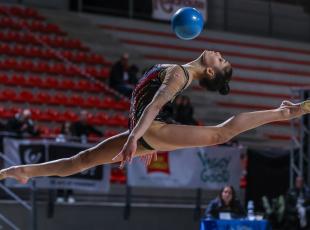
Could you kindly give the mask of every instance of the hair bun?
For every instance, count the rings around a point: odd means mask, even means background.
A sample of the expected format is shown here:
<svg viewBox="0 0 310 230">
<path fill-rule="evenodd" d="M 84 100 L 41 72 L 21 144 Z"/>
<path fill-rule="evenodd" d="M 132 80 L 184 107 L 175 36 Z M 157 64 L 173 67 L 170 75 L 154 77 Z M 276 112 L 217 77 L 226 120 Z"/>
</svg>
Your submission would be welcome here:
<svg viewBox="0 0 310 230">
<path fill-rule="evenodd" d="M 219 93 L 222 95 L 226 95 L 229 94 L 230 90 L 230 88 L 228 84 L 226 84 L 228 83 L 224 84 L 222 88 L 219 89 Z"/>
</svg>

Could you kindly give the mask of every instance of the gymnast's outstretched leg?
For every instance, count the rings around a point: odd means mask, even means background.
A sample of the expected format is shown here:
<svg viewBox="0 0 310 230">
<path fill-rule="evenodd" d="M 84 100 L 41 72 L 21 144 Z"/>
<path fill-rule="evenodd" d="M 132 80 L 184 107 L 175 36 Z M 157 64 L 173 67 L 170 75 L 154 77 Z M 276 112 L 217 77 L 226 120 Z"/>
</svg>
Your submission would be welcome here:
<svg viewBox="0 0 310 230">
<path fill-rule="evenodd" d="M 105 164 L 112 163 L 112 159 L 121 149 L 126 141 L 128 136 L 128 131 L 109 138 L 103 141 L 97 145 L 89 149 L 85 150 L 81 152 L 76 155 L 69 158 L 65 158 L 44 163 L 38 164 L 15 166 L 6 169 L 0 170 L 0 179 L 4 179 L 8 177 L 13 178 L 17 180 L 22 183 L 26 183 L 29 178 L 41 176 L 60 176 L 62 177 L 71 175 L 101 164 Z M 152 153 L 154 151 L 147 150 L 138 144 L 137 155 L 143 155 Z M 118 159 L 113 162 L 117 162 L 122 159 Z"/>
<path fill-rule="evenodd" d="M 302 103 L 294 104 L 288 101 L 283 101 L 280 107 L 270 110 L 250 112 L 241 113 L 216 126 L 193 126 L 169 124 L 158 124 L 159 127 L 155 129 L 150 129 L 145 133 L 144 138 L 147 142 L 157 150 L 167 151 L 184 148 L 206 146 L 210 146 L 224 143 L 240 133 L 250 130 L 265 124 L 277 121 L 287 120 L 298 117 L 307 113 L 310 113 L 310 100 Z"/>
</svg>

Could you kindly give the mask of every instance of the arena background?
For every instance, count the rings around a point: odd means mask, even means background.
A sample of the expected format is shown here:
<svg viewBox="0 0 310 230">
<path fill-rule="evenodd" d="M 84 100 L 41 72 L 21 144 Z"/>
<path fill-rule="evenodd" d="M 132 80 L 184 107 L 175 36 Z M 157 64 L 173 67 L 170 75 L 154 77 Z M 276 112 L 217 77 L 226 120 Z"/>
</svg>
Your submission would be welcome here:
<svg viewBox="0 0 310 230">
<path fill-rule="evenodd" d="M 28 0 L 10 1 L 0 0 L 0 117 L 3 124 L 18 111 L 29 108 L 40 131 L 40 137 L 18 137 L 4 129 L 1 134 L 3 167 L 15 163 L 34 163 L 68 156 L 101 140 L 127 128 L 129 100 L 109 87 L 108 82 L 110 68 L 124 52 L 129 54 L 129 62 L 139 66 L 139 74 L 154 63 L 187 63 L 205 49 L 218 50 L 230 60 L 234 68 L 231 97 L 225 97 L 202 91 L 196 84 L 184 93 L 191 98 L 195 111 L 195 118 L 202 124 L 208 125 L 217 124 L 235 114 L 246 111 L 273 108 L 286 99 L 299 100 L 308 98 L 310 82 L 310 6 L 308 1 L 281 0 L 215 0 L 172 1 L 148 0 L 111 1 L 88 0 Z M 229 182 L 233 183 L 243 204 L 250 200 L 254 200 L 257 212 L 264 212 L 261 199 L 264 195 L 271 199 L 285 193 L 293 185 L 296 175 L 303 175 L 307 183 L 310 182 L 308 162 L 309 150 L 308 117 L 290 122 L 276 122 L 238 136 L 233 142 L 215 149 L 193 150 L 189 154 L 198 161 L 188 161 L 184 152 L 170 153 L 161 153 L 159 163 L 153 162 L 144 175 L 147 181 L 141 179 L 143 173 L 130 169 L 120 170 L 117 165 L 100 167 L 68 179 L 42 178 L 23 187 L 8 181 L 1 185 L 0 217 L 2 229 L 36 229 L 164 229 L 199 229 L 200 220 L 209 201 L 217 195 L 220 187 Z M 183 6 L 194 6 L 202 11 L 206 20 L 205 30 L 197 39 L 190 41 L 180 40 L 173 34 L 168 20 L 173 11 Z M 66 121 L 77 121 L 80 110 L 87 110 L 89 122 L 104 133 L 102 137 L 91 136 L 79 143 L 59 139 L 60 125 Z M 208 172 L 215 180 L 185 181 L 186 173 L 172 171 L 175 166 L 201 178 L 204 172 L 212 167 L 211 163 L 205 165 L 203 159 L 222 161 L 213 154 L 218 151 L 233 164 L 229 170 L 220 164 Z M 63 187 L 74 189 L 75 203 L 57 203 L 56 190 Z M 167 179 L 166 184 L 162 184 L 150 176 L 154 171 Z M 179 155 L 184 156 L 172 165 L 171 159 Z M 12 191 L 22 199 L 12 199 Z M 168 176 L 174 176 L 178 182 L 169 180 Z"/>
</svg>

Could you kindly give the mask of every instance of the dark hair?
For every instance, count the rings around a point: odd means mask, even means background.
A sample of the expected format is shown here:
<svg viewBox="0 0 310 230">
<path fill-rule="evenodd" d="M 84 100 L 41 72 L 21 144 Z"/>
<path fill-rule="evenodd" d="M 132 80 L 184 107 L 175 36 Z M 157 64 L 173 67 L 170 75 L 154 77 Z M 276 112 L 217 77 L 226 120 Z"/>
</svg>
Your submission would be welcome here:
<svg viewBox="0 0 310 230">
<path fill-rule="evenodd" d="M 220 71 L 216 71 L 216 73 L 212 80 L 207 77 L 205 77 L 199 81 L 200 85 L 210 91 L 218 91 L 220 94 L 225 95 L 229 94 L 230 91 L 229 82 L 232 76 L 233 70 L 231 66 L 229 64 L 229 66 L 225 68 L 226 69 Z"/>
<path fill-rule="evenodd" d="M 219 90 L 219 93 L 223 95 L 225 95 L 229 94 L 230 91 L 229 82 L 230 81 L 232 76 L 233 70 L 231 66 L 228 67 L 223 70 L 225 71 L 219 71 L 216 75 L 216 77 L 220 77 L 218 78 L 224 79 L 224 82 L 222 86 Z"/>
<path fill-rule="evenodd" d="M 234 187 L 231 185 L 225 185 L 220 191 L 218 196 L 222 203 L 224 203 L 222 198 L 222 194 L 225 188 L 230 188 L 232 192 L 232 198 L 229 205 L 233 205 L 236 199 L 236 193 Z"/>
</svg>

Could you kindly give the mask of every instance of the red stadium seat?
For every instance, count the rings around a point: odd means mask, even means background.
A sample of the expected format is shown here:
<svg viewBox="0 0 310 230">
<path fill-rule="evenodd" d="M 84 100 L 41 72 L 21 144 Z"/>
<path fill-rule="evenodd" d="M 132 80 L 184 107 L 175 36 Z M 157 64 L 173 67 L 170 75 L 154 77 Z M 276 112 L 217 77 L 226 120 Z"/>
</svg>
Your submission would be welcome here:
<svg viewBox="0 0 310 230">
<path fill-rule="evenodd" d="M 54 63 L 54 65 L 51 65 L 50 70 L 51 73 L 62 75 L 66 74 L 66 68 L 64 64 L 62 63 Z"/>
<path fill-rule="evenodd" d="M 26 50 L 25 46 L 19 45 L 14 45 L 11 50 L 11 54 L 17 56 L 25 56 L 26 52 Z"/>
<path fill-rule="evenodd" d="M 12 18 L 6 17 L 2 17 L 0 20 L 0 26 L 4 28 L 8 28 L 13 27 L 12 25 L 14 24 L 14 20 Z"/>
<path fill-rule="evenodd" d="M 10 112 L 11 111 L 6 108 L 0 107 L 0 117 L 6 119 L 11 117 L 15 114 L 11 114 Z"/>
<path fill-rule="evenodd" d="M 14 90 L 8 89 L 6 89 L 0 92 L 0 99 L 4 101 L 15 101 L 17 97 L 16 92 Z"/>
<path fill-rule="evenodd" d="M 82 62 L 86 62 L 85 61 L 87 58 L 85 52 L 79 52 L 75 54 L 73 60 L 76 62 L 80 62 L 78 63 Z"/>
<path fill-rule="evenodd" d="M 26 20 L 23 19 L 16 21 L 16 29 L 29 29 L 30 25 L 30 24 L 31 23 Z"/>
<path fill-rule="evenodd" d="M 75 89 L 76 85 L 75 82 L 69 79 L 64 79 L 59 86 L 62 90 L 63 89 L 71 90 Z"/>
<path fill-rule="evenodd" d="M 32 44 L 37 45 L 39 43 L 34 34 L 28 33 L 22 33 L 20 37 L 19 34 L 16 34 L 15 37 L 15 41 L 19 42 L 17 41 L 19 41 L 26 44 Z"/>
<path fill-rule="evenodd" d="M 45 126 L 39 126 L 38 129 L 39 132 L 41 137 L 46 137 L 44 138 L 51 137 L 51 132 L 49 128 Z"/>
<path fill-rule="evenodd" d="M 60 55 L 69 60 L 72 60 L 73 58 L 73 54 L 71 50 L 63 50 L 65 51 L 61 51 L 60 54 Z"/>
<path fill-rule="evenodd" d="M 17 102 L 28 103 L 32 103 L 34 97 L 31 91 L 28 91 L 24 90 L 20 92 L 16 99 Z"/>
<path fill-rule="evenodd" d="M 31 31 L 35 31 L 46 32 L 45 28 L 45 24 L 40 21 L 33 20 L 29 25 L 28 23 L 28 27 Z"/>
<path fill-rule="evenodd" d="M 27 85 L 26 81 L 28 80 L 22 75 L 17 75 L 15 74 L 11 77 L 10 84 L 18 86 L 23 86 Z"/>
<path fill-rule="evenodd" d="M 1 64 L 1 68 L 7 70 L 14 70 L 18 69 L 17 66 L 18 68 L 18 64 L 15 59 L 10 58 L 8 59 L 2 60 Z"/>
<path fill-rule="evenodd" d="M 100 99 L 97 97 L 93 96 L 89 96 L 86 101 L 85 104 L 85 106 L 90 107 L 98 107 L 98 106 L 100 103 Z"/>
<path fill-rule="evenodd" d="M 55 127 L 52 131 L 53 134 L 57 135 L 61 133 L 61 127 Z"/>
<path fill-rule="evenodd" d="M 5 43 L 1 43 L 0 46 L 0 53 L 3 54 L 7 55 L 11 55 L 12 51 L 10 46 L 9 45 Z"/>
<path fill-rule="evenodd" d="M 97 92 L 105 92 L 105 90 L 103 86 L 98 83 L 93 83 L 89 89 L 92 91 Z"/>
<path fill-rule="evenodd" d="M 43 58 L 50 59 L 57 59 L 57 51 L 56 51 L 52 49 L 43 49 L 45 50 L 41 50 L 41 55 Z"/>
<path fill-rule="evenodd" d="M 84 100 L 84 98 L 79 95 L 75 94 L 73 95 L 69 98 L 68 105 L 75 106 L 83 107 L 85 103 Z"/>
<path fill-rule="evenodd" d="M 36 87 L 40 88 L 44 87 L 44 84 L 42 80 L 39 76 L 31 75 L 30 75 L 27 80 L 26 83 L 27 86 L 32 87 Z"/>
<path fill-rule="evenodd" d="M 17 108 L 14 108 L 16 107 L 9 109 L 11 108 L 2 108 L 1 106 L 0 111 L 0 117 L 7 119 L 12 117 L 17 113 L 15 112 L 19 112 Z"/>
<path fill-rule="evenodd" d="M 28 47 L 25 51 L 24 56 L 31 57 L 36 57 L 40 58 L 44 56 L 43 55 L 42 50 L 35 46 L 30 46 L 32 47 Z"/>
<path fill-rule="evenodd" d="M 43 35 L 39 36 L 40 40 L 45 43 L 51 46 L 55 46 L 53 38 L 47 35 Z"/>
<path fill-rule="evenodd" d="M 54 37 L 53 41 L 53 45 L 57 47 L 61 47 L 66 48 L 67 44 L 66 40 L 62 37 L 58 36 L 57 36 L 55 37 Z"/>
<path fill-rule="evenodd" d="M 44 87 L 52 89 L 56 89 L 58 88 L 60 83 L 59 82 L 56 77 L 50 76 L 46 78 L 44 82 Z"/>
<path fill-rule="evenodd" d="M 99 76 L 97 77 L 105 79 L 109 78 L 109 69 L 107 68 L 101 68 L 100 73 L 99 71 Z"/>
<path fill-rule="evenodd" d="M 118 101 L 118 105 L 120 109 L 128 111 L 130 107 L 130 102 L 126 99 L 120 99 L 122 100 Z"/>
<path fill-rule="evenodd" d="M 41 120 L 42 114 L 41 115 L 41 110 L 37 108 L 32 108 L 30 109 L 31 113 L 31 118 L 35 120 Z"/>
<path fill-rule="evenodd" d="M 75 89 L 83 91 L 88 90 L 92 90 L 92 85 L 89 81 L 85 80 L 81 80 L 77 82 Z"/>
<path fill-rule="evenodd" d="M 66 121 L 74 122 L 78 120 L 79 118 L 77 114 L 75 112 L 68 110 L 69 111 L 65 111 L 63 114 L 64 117 Z"/>
<path fill-rule="evenodd" d="M 103 57 L 97 54 L 91 54 L 89 57 L 88 62 L 92 64 L 105 64 Z"/>
<path fill-rule="evenodd" d="M 8 9 L 7 13 L 8 12 L 13 15 L 18 16 L 23 16 L 23 9 L 19 7 L 13 6 L 9 8 Z"/>
<path fill-rule="evenodd" d="M 94 67 L 90 66 L 86 66 L 85 71 L 87 73 L 93 77 L 98 77 L 100 74 L 98 70 Z"/>
<path fill-rule="evenodd" d="M 9 84 L 10 80 L 6 74 L 0 74 L 0 84 Z"/>
<path fill-rule="evenodd" d="M 20 63 L 19 68 L 17 68 L 21 71 L 28 71 L 30 72 L 35 71 L 35 67 L 32 61 L 30 60 L 22 60 Z"/>
<path fill-rule="evenodd" d="M 12 116 L 16 114 L 17 113 L 19 113 L 23 110 L 19 107 L 12 107 L 9 109 L 11 114 L 12 114 Z"/>
<path fill-rule="evenodd" d="M 80 75 L 81 71 L 80 68 L 74 65 L 71 65 L 67 67 L 66 70 L 66 75 L 73 76 Z"/>
<path fill-rule="evenodd" d="M 50 108 L 48 109 L 44 112 L 42 112 L 41 116 L 41 120 L 46 121 L 56 121 L 58 119 L 59 115 L 59 113 L 55 110 Z"/>
<path fill-rule="evenodd" d="M 51 104 L 62 105 L 68 105 L 68 100 L 67 96 L 61 93 L 57 93 L 56 95 L 52 96 L 50 102 Z"/>
<path fill-rule="evenodd" d="M 115 101 L 110 97 L 105 97 L 102 101 L 101 99 L 101 103 L 99 105 L 100 108 L 107 109 L 114 109 L 115 107 Z"/>
<path fill-rule="evenodd" d="M 83 48 L 81 42 L 77 39 L 72 39 L 68 40 L 66 44 L 66 48 L 76 49 L 80 49 L 82 50 Z"/>
<path fill-rule="evenodd" d="M 6 14 L 10 11 L 9 10 L 6 6 L 2 5 L 0 5 L 0 14 L 3 15 L 8 15 Z"/>
<path fill-rule="evenodd" d="M 105 125 L 109 124 L 109 118 L 108 114 L 104 112 L 99 112 L 101 113 L 97 113 L 95 116 L 95 124 L 98 125 Z"/>
<path fill-rule="evenodd" d="M 33 100 L 33 103 L 44 104 L 49 104 L 51 99 L 51 97 L 48 93 L 44 92 L 41 92 L 37 93 Z"/>
<path fill-rule="evenodd" d="M 39 61 L 33 70 L 34 72 L 43 73 L 49 73 L 51 72 L 51 68 L 47 62 L 43 62 L 41 61 L 40 63 Z"/>
<path fill-rule="evenodd" d="M 107 123 L 109 125 L 114 126 L 118 126 L 127 127 L 128 125 L 128 119 L 125 117 L 119 114 L 115 114 L 115 115 L 110 117 Z"/>
</svg>

